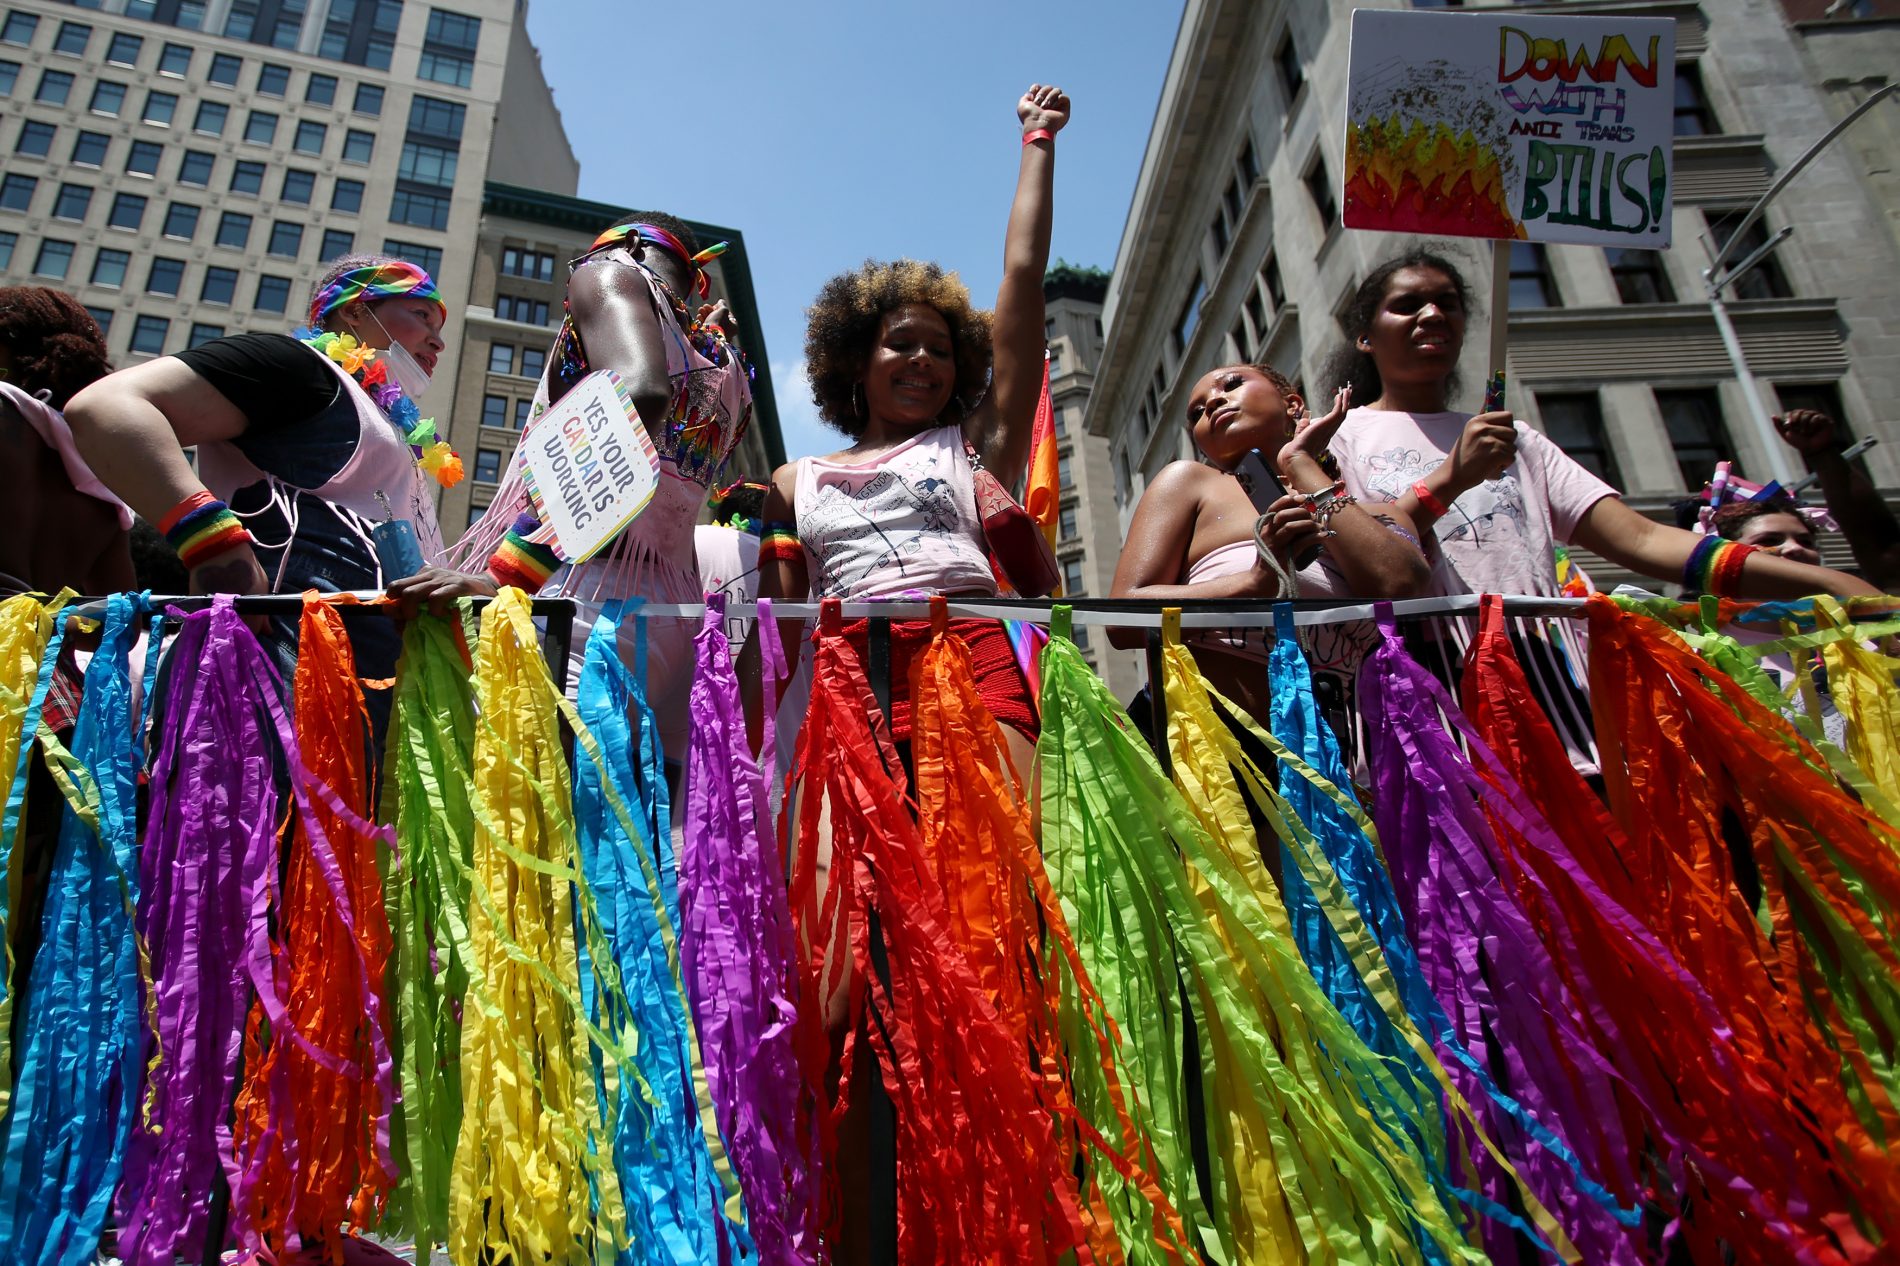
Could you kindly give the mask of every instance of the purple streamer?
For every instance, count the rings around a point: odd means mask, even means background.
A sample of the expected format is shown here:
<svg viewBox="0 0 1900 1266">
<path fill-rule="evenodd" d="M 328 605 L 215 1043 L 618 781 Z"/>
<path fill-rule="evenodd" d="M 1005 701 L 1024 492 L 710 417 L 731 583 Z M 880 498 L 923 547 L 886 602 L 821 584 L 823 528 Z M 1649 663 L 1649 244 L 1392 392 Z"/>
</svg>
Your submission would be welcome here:
<svg viewBox="0 0 1900 1266">
<path fill-rule="evenodd" d="M 1487 1066 L 1502 1086 L 1589 1164 L 1606 1160 L 1617 1168 L 1592 1175 L 1626 1197 L 1639 1190 L 1616 1101 L 1611 1061 L 1589 1039 L 1580 1011 L 1589 1004 L 1567 989 L 1534 922 L 1519 905 L 1504 878 L 1509 870 L 1483 809 L 1497 794 L 1478 774 L 1444 723 L 1456 711 L 1431 675 L 1410 657 L 1384 609 L 1382 645 L 1362 668 L 1359 702 L 1365 716 L 1369 763 L 1374 776 L 1373 815 L 1425 978 L 1472 1055 Z M 1526 1159 L 1519 1169 L 1589 1262 L 1634 1263 L 1642 1260 L 1635 1236 L 1598 1203 L 1578 1192 L 1567 1164 L 1528 1137 L 1509 1150 Z M 1487 1155 L 1479 1160 L 1479 1189 L 1493 1201 L 1508 1201 L 1509 1180 Z M 1486 1223 L 1487 1249 L 1501 1260 L 1512 1260 L 1509 1230 Z M 1451 1064 L 1469 1102 L 1487 1103 L 1470 1072 Z M 1505 1115 L 1491 1110 L 1488 1127 L 1508 1136 L 1517 1130 Z M 1606 1015 L 1589 1006 L 1597 1031 L 1614 1034 Z"/>
<path fill-rule="evenodd" d="M 794 1047 L 796 959 L 785 880 L 767 805 L 766 777 L 750 753 L 729 644 L 723 630 L 723 603 L 713 596 L 696 642 L 697 667 L 691 691 L 684 836 L 679 855 L 682 969 L 716 1112 L 745 1198 L 751 1232 L 763 1266 L 798 1266 L 816 1261 L 814 1214 L 815 1139 L 800 1136 L 798 1103 L 803 1088 Z M 775 631 L 769 612 L 761 611 L 758 626 L 763 638 Z"/>
</svg>

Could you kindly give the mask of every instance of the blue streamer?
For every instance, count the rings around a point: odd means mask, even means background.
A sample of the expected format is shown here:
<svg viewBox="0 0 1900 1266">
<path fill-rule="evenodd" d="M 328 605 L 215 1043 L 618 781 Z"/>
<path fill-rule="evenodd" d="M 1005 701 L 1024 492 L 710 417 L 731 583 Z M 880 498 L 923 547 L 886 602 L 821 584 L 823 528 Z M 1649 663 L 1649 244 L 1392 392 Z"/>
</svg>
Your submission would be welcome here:
<svg viewBox="0 0 1900 1266">
<path fill-rule="evenodd" d="M 0 1163 L 0 1260 L 49 1266 L 77 1266 L 92 1261 L 110 1199 L 118 1182 L 140 1079 L 139 1048 L 142 990 L 133 915 L 138 889 L 136 811 L 137 761 L 129 656 L 144 598 L 123 593 L 110 599 L 103 639 L 85 674 L 83 698 L 70 754 L 49 734 L 39 735 L 68 804 L 62 814 L 42 925 L 43 937 L 24 997 L 27 1023 L 18 1061 L 19 1077 L 5 1125 L 4 1158 Z M 44 673 L 34 715 L 46 694 Z M 59 654 L 55 637 L 47 664 Z"/>
<path fill-rule="evenodd" d="M 1560 1159 L 1571 1171 L 1575 1186 L 1628 1227 L 1640 1224 L 1642 1211 L 1623 1207 L 1613 1194 L 1588 1175 L 1581 1160 L 1564 1141 L 1497 1085 L 1487 1069 L 1466 1049 L 1423 974 L 1384 861 L 1357 823 L 1299 769 L 1282 767 L 1279 790 L 1315 838 L 1362 919 L 1381 945 L 1402 1004 L 1413 1024 L 1433 1041 L 1437 1049 L 1473 1074 L 1491 1102 L 1537 1143 Z M 1296 641 L 1290 603 L 1275 605 L 1277 639 L 1271 658 L 1273 716 L 1270 731 L 1312 770 L 1352 799 L 1351 783 L 1334 731 L 1319 715 L 1313 695 L 1310 668 Z M 1547 1248 L 1529 1223 L 1474 1191 L 1453 1186 L 1450 1194 L 1481 1213 L 1510 1225 Z M 1408 1049 L 1397 1056 L 1421 1083 L 1428 1074 Z M 1398 1039 L 1382 1013 L 1378 1021 L 1388 1038 Z M 1363 992 L 1365 985 L 1347 961 L 1354 985 Z M 1365 1035 L 1374 1048 L 1387 1053 L 1386 1043 Z M 1332 944 L 1344 958 L 1343 947 L 1334 935 Z M 1288 864 L 1287 871 L 1297 877 L 1297 864 Z M 1434 1182 L 1445 1183 L 1446 1175 L 1434 1175 Z"/>
<path fill-rule="evenodd" d="M 638 1035 L 634 1067 L 622 1067 L 610 1093 L 599 1049 L 594 1054 L 597 1088 L 614 1130 L 614 1160 L 625 1200 L 631 1244 L 619 1257 L 620 1263 L 694 1263 L 750 1259 L 753 1250 L 745 1230 L 720 1214 L 724 1194 L 713 1168 L 696 1107 L 694 1051 L 686 1000 L 661 935 L 661 918 L 674 930 L 679 926 L 677 869 L 670 829 L 670 806 L 657 723 L 646 697 L 646 629 L 642 619 L 636 629 L 636 671 L 630 673 L 618 654 L 618 628 L 624 604 L 611 603 L 600 613 L 587 644 L 576 700 L 580 717 L 599 743 L 599 757 L 577 760 L 574 805 L 582 869 L 593 895 L 595 919 L 612 964 L 582 961 L 583 998 L 597 1024 L 610 1033 Z M 602 987 L 600 981 L 617 975 L 620 989 Z M 624 818 L 612 805 L 616 797 L 628 813 Z M 576 937 L 585 954 L 587 936 Z"/>
</svg>

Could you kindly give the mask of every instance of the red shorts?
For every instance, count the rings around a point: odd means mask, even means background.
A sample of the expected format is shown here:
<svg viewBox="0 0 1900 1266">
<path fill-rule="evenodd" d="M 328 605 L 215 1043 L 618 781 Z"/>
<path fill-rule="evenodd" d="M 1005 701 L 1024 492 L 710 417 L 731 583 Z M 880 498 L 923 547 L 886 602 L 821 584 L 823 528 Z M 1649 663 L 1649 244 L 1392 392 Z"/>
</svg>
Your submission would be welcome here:
<svg viewBox="0 0 1900 1266">
<path fill-rule="evenodd" d="M 962 639 L 969 651 L 979 697 L 998 723 L 1009 726 L 1034 742 L 1039 733 L 1039 716 L 1007 633 L 999 620 L 951 619 L 949 629 Z M 911 730 L 910 672 L 913 659 L 927 648 L 932 634 L 929 620 L 892 621 L 890 643 L 890 720 L 893 736 L 900 741 L 908 740 Z M 868 619 L 844 621 L 843 631 L 869 673 L 867 654 Z"/>
</svg>

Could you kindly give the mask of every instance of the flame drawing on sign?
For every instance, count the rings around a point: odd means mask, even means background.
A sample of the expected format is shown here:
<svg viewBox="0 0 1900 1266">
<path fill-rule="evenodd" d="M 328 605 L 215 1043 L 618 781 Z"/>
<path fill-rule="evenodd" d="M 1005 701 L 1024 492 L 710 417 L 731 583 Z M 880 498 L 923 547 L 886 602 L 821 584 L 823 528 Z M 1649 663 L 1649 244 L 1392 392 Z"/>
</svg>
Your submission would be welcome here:
<svg viewBox="0 0 1900 1266">
<path fill-rule="evenodd" d="M 1508 139 L 1509 127 L 1489 93 L 1465 82 L 1454 68 L 1440 61 L 1409 65 L 1395 60 L 1354 84 L 1346 140 L 1343 217 L 1347 226 L 1417 233 L 1524 239 L 1524 227 L 1511 212 L 1512 188 L 1522 186 Z M 1456 119 L 1465 126 L 1456 132 L 1444 119 Z"/>
</svg>

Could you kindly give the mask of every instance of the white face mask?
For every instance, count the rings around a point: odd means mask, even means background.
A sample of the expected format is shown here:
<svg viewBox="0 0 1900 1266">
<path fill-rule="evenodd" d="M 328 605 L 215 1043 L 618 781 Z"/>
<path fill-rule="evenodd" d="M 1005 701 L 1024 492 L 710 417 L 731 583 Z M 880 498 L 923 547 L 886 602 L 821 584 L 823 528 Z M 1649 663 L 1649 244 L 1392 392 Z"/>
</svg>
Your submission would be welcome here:
<svg viewBox="0 0 1900 1266">
<path fill-rule="evenodd" d="M 431 375 L 400 342 L 396 341 L 371 308 L 368 312 L 389 341 L 389 345 L 382 353 L 390 373 L 407 398 L 415 402 L 430 389 Z"/>
</svg>

